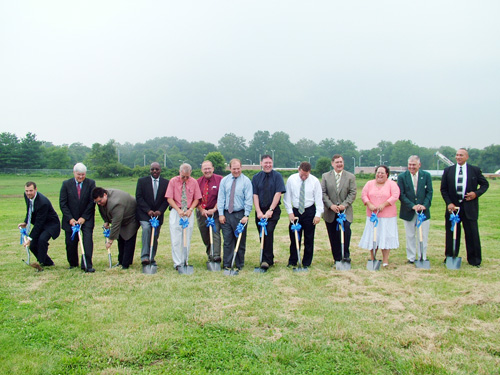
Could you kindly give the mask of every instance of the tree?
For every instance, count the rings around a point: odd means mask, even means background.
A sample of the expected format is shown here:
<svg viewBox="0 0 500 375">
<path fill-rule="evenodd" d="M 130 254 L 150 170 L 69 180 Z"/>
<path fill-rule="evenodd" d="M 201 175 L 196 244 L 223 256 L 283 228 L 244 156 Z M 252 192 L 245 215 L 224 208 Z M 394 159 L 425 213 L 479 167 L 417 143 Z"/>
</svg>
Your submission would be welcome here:
<svg viewBox="0 0 500 375">
<path fill-rule="evenodd" d="M 272 155 L 274 149 L 274 167 L 294 167 L 295 165 L 294 161 L 297 157 L 297 152 L 295 146 L 291 143 L 289 135 L 287 133 L 279 131 L 274 133 L 273 134 L 269 143 L 268 148 L 265 153 Z"/>
<path fill-rule="evenodd" d="M 42 153 L 41 148 L 42 142 L 37 140 L 35 133 L 28 132 L 25 137 L 21 140 L 20 145 L 20 150 L 21 160 L 19 164 L 21 168 L 38 169 L 43 167 L 43 161 L 41 157 Z"/>
<path fill-rule="evenodd" d="M 313 141 L 309 139 L 303 138 L 302 137 L 295 145 L 296 151 L 297 149 L 297 154 L 302 156 L 303 157 L 308 156 L 313 156 L 317 158 L 320 156 L 319 152 L 320 150 L 317 144 Z"/>
<path fill-rule="evenodd" d="M 317 160 L 316 165 L 315 171 L 317 176 L 321 176 L 322 174 L 327 172 L 330 171 L 331 167 L 331 159 L 326 157 L 322 157 Z"/>
<path fill-rule="evenodd" d="M 389 165 L 396 166 L 406 166 L 409 156 L 413 155 L 417 155 L 420 157 L 419 153 L 421 152 L 420 147 L 415 144 L 409 140 L 400 140 L 396 141 L 392 147 L 391 164 Z"/>
<path fill-rule="evenodd" d="M 489 172 L 493 173 L 500 169 L 500 145 L 489 145 L 482 151 L 481 156 L 477 162 L 477 163 L 485 172 Z"/>
<path fill-rule="evenodd" d="M 116 149 L 114 145 L 114 140 L 110 140 L 104 145 L 97 143 L 93 143 L 91 151 L 86 160 L 87 168 L 92 169 L 99 171 L 98 174 L 104 177 L 101 173 L 102 171 L 105 176 L 109 176 L 107 172 L 103 172 L 107 167 L 111 169 L 111 164 L 118 164 L 117 155 Z M 117 169 L 114 166 L 113 169 Z"/>
<path fill-rule="evenodd" d="M 218 151 L 222 153 L 226 160 L 230 160 L 234 158 L 239 158 L 240 160 L 244 160 L 247 148 L 245 138 L 236 136 L 234 133 L 226 133 L 218 142 Z"/>
<path fill-rule="evenodd" d="M 83 162 L 87 157 L 91 151 L 91 148 L 82 144 L 83 143 L 72 143 L 68 148 L 68 153 L 71 160 L 71 164 L 74 165 L 79 162 Z"/>
<path fill-rule="evenodd" d="M 2 132 L 0 135 L 0 168 L 14 168 L 19 167 L 20 157 L 20 150 L 19 145 L 20 141 L 15 134 L 6 132 Z"/>
<path fill-rule="evenodd" d="M 45 157 L 45 163 L 46 163 L 45 167 L 51 169 L 65 169 L 72 168 L 71 158 L 70 158 L 67 146 L 49 146 L 44 149 Z"/>
<path fill-rule="evenodd" d="M 261 156 L 265 154 L 267 149 L 269 149 L 269 144 L 271 139 L 269 131 L 257 131 L 254 135 L 253 139 L 250 141 L 249 146 L 247 150 L 247 155 L 253 164 L 259 164 Z"/>
<path fill-rule="evenodd" d="M 210 160 L 212 163 L 214 167 L 216 175 L 217 174 L 223 175 L 225 174 L 226 162 L 221 152 L 215 151 L 216 152 L 211 152 L 206 155 L 205 160 Z"/>
</svg>

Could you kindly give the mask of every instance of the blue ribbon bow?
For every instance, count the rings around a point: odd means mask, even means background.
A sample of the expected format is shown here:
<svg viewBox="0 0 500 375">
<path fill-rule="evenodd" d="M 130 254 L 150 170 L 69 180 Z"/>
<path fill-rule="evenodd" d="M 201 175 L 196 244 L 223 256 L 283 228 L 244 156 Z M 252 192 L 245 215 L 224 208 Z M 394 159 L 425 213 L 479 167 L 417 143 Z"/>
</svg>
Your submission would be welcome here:
<svg viewBox="0 0 500 375">
<path fill-rule="evenodd" d="M 422 223 L 426 220 L 426 216 L 425 215 L 422 210 L 422 212 L 418 213 L 417 212 L 416 227 L 418 228 L 420 227 Z"/>
<path fill-rule="evenodd" d="M 160 226 L 159 221 L 157 217 L 152 217 L 149 221 L 151 225 L 152 228 L 156 228 Z"/>
<path fill-rule="evenodd" d="M 344 225 L 345 220 L 346 222 L 346 217 L 345 212 L 341 212 L 340 214 L 339 212 L 337 219 L 336 218 L 337 224 L 337 231 L 339 230 L 339 226 L 341 226 L 343 232 L 344 230 L 345 232 Z"/>
<path fill-rule="evenodd" d="M 23 238 L 24 236 L 28 236 L 28 234 L 26 228 L 19 228 L 20 230 L 20 234 L 21 234 L 20 239 L 20 243 L 22 246 L 23 242 Z"/>
<path fill-rule="evenodd" d="M 107 229 L 103 227 L 103 234 L 105 238 L 109 238 L 110 234 L 110 230 L 109 228 Z"/>
<path fill-rule="evenodd" d="M 205 221 L 207 229 L 208 228 L 212 227 L 212 229 L 215 233 L 215 221 L 213 217 L 207 217 L 206 221 Z"/>
<path fill-rule="evenodd" d="M 374 212 L 373 211 L 370 217 L 370 222 L 374 223 L 374 227 L 377 227 L 378 223 L 378 218 L 376 213 Z"/>
<path fill-rule="evenodd" d="M 76 224 L 72 227 L 72 231 L 71 240 L 73 241 L 76 234 L 77 233 L 80 231 L 80 224 Z"/>
<path fill-rule="evenodd" d="M 183 218 L 180 218 L 179 225 L 184 229 L 188 227 L 189 225 L 189 219 L 185 217 L 181 217 Z"/>
<path fill-rule="evenodd" d="M 259 224 L 258 222 L 258 226 L 259 226 L 264 229 L 264 232 L 267 237 L 268 232 L 267 231 L 267 227 L 268 223 L 267 219 L 263 218 L 261 218 Z M 262 228 L 259 232 L 259 237 L 263 236 L 262 235 Z"/>
<path fill-rule="evenodd" d="M 451 227 L 451 231 L 453 232 L 455 228 L 456 224 L 457 226 L 460 221 L 460 218 L 457 212 L 457 214 L 456 214 L 452 212 L 450 215 L 450 219 L 449 219 L 452 224 Z"/>
<path fill-rule="evenodd" d="M 300 244 L 300 231 L 302 227 L 298 221 L 294 224 L 293 222 L 290 228 L 292 231 L 296 231 L 298 235 L 298 239 Z"/>
<path fill-rule="evenodd" d="M 244 225 L 240 222 L 237 226 L 235 231 L 234 232 L 235 236 L 239 236 L 239 234 L 243 232 L 245 225 Z"/>
</svg>

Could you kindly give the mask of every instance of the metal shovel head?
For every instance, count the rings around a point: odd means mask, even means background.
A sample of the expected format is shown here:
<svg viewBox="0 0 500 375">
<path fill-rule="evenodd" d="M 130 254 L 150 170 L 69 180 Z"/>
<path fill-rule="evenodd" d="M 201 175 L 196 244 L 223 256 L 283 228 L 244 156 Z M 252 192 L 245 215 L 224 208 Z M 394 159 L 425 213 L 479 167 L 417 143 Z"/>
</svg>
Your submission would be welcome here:
<svg viewBox="0 0 500 375">
<path fill-rule="evenodd" d="M 380 260 L 369 260 L 367 263 L 367 267 L 366 265 L 367 270 L 374 271 L 378 271 L 380 270 L 381 262 Z"/>
<path fill-rule="evenodd" d="M 231 269 L 227 270 L 224 270 L 224 275 L 229 276 L 235 276 L 239 274 L 239 271 L 236 269 Z"/>
<path fill-rule="evenodd" d="M 216 262 L 207 261 L 206 263 L 207 267 L 207 270 L 213 272 L 217 272 L 221 270 L 221 266 L 220 263 Z"/>
<path fill-rule="evenodd" d="M 338 261 L 335 263 L 336 269 L 342 271 L 346 271 L 351 270 L 351 266 L 350 262 L 348 262 L 341 260 L 343 261 Z"/>
<path fill-rule="evenodd" d="M 183 274 L 190 275 L 194 273 L 194 267 L 189 265 L 183 265 L 178 267 L 178 272 L 179 274 Z"/>
<path fill-rule="evenodd" d="M 414 263 L 416 268 L 426 269 L 430 269 L 430 261 L 428 260 L 416 260 Z"/>
<path fill-rule="evenodd" d="M 462 259 L 461 257 L 455 257 L 447 256 L 446 259 L 446 267 L 449 269 L 460 269 L 461 265 Z"/>
<path fill-rule="evenodd" d="M 142 269 L 142 273 L 147 274 L 156 274 L 157 272 L 157 265 L 151 264 L 147 264 L 149 265 L 143 265 Z"/>
<path fill-rule="evenodd" d="M 293 267 L 293 272 L 298 272 L 296 273 L 303 272 L 307 272 L 309 271 L 308 268 L 300 267 L 295 267 L 294 269 Z"/>
<path fill-rule="evenodd" d="M 259 267 L 255 267 L 254 269 L 254 273 L 263 273 L 267 272 L 267 269 L 266 269 Z"/>
</svg>

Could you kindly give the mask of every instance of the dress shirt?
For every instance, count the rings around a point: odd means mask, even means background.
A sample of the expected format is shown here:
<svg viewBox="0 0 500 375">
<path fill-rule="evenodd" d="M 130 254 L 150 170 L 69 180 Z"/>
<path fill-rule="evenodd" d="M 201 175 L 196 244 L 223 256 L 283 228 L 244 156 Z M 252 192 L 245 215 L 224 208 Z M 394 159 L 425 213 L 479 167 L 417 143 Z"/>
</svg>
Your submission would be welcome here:
<svg viewBox="0 0 500 375">
<path fill-rule="evenodd" d="M 236 179 L 236 183 L 234 197 L 234 208 L 233 212 L 244 210 L 244 215 L 249 216 L 251 212 L 253 204 L 253 193 L 252 184 L 249 178 L 242 174 Z M 222 179 L 220 184 L 217 204 L 219 215 L 224 215 L 224 210 L 227 210 L 229 206 L 229 201 L 231 189 L 234 178 L 231 173 Z"/>
<path fill-rule="evenodd" d="M 461 199 L 464 199 L 465 194 L 466 190 L 467 176 L 467 163 L 465 163 L 461 166 L 457 164 L 456 166 L 455 183 L 455 188 L 457 185 L 459 175 L 460 167 L 462 167 L 462 187 L 463 185 L 462 191 L 462 195 Z"/>
<path fill-rule="evenodd" d="M 364 185 L 362 192 L 362 200 L 364 204 L 369 201 L 376 206 L 378 206 L 386 201 L 390 203 L 390 205 L 385 207 L 382 211 L 378 213 L 378 217 L 397 217 L 397 212 L 396 203 L 400 195 L 400 189 L 396 182 L 388 179 L 382 186 L 378 186 L 375 180 L 370 180 Z M 371 216 L 372 212 L 367 206 L 366 209 L 366 216 Z"/>
<path fill-rule="evenodd" d="M 222 176 L 216 174 L 212 174 L 211 178 L 207 179 L 203 176 L 197 179 L 198 184 L 203 197 L 204 188 L 208 181 L 208 197 L 206 209 L 210 209 L 214 208 L 217 203 L 219 187 L 222 179 Z"/>
<path fill-rule="evenodd" d="M 324 206 L 322 198 L 322 190 L 320 182 L 316 177 L 310 174 L 305 181 L 305 208 L 311 207 L 314 203 L 316 207 L 315 217 L 320 217 L 324 210 Z M 286 192 L 283 199 L 284 204 L 288 214 L 293 214 L 293 207 L 298 208 L 299 206 L 299 199 L 302 180 L 298 172 L 289 177 L 286 186 Z"/>
<path fill-rule="evenodd" d="M 176 176 L 170 180 L 166 191 L 165 198 L 169 198 L 173 199 L 177 206 L 181 208 L 182 197 L 182 193 L 183 181 L 180 176 Z M 194 200 L 200 200 L 202 197 L 200 189 L 197 182 L 194 178 L 190 177 L 186 182 L 186 187 L 187 207 L 190 208 Z"/>
<path fill-rule="evenodd" d="M 258 173 L 254 176 L 252 180 L 253 194 L 258 195 L 259 199 L 259 204 L 261 209 L 266 206 L 270 206 L 273 200 L 276 193 L 285 193 L 286 190 L 283 178 L 280 173 L 275 171 L 274 169 L 269 172 L 268 190 L 269 188 L 269 202 L 264 202 L 264 185 L 266 176 L 266 172 L 262 171 Z M 278 202 L 279 207 L 280 202 Z"/>
</svg>

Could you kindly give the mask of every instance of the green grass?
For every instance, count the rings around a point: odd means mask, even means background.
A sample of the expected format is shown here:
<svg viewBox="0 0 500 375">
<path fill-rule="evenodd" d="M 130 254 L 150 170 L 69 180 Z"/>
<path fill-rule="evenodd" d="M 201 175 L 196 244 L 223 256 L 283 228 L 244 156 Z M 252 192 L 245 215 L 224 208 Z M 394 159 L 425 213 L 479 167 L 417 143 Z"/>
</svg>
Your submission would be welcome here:
<svg viewBox="0 0 500 375">
<path fill-rule="evenodd" d="M 317 227 L 313 266 L 308 273 L 295 274 L 286 268 L 288 253 L 287 219 L 284 213 L 278 225 L 275 248 L 277 264 L 265 274 L 252 273 L 259 256 L 258 233 L 252 220 L 249 229 L 245 269 L 236 278 L 206 271 L 204 251 L 197 228 L 193 234 L 191 261 L 195 268 L 194 276 L 179 276 L 172 268 L 169 232 L 165 225 L 160 238 L 157 275 L 141 274 L 138 243 L 134 265 L 130 270 L 107 269 L 107 257 L 100 230 L 95 230 L 94 275 L 67 269 L 63 237 L 51 242 L 49 253 L 56 263 L 56 267 L 38 274 L 21 262 L 25 254 L 19 243 L 17 224 L 25 217 L 25 205 L 22 196 L 25 176 L 0 176 L 0 374 L 194 374 L 217 373 L 240 374 L 498 374 L 500 366 L 500 269 L 499 230 L 496 207 L 500 199 L 500 182 L 491 180 L 490 190 L 480 199 L 480 229 L 483 248 L 483 267 L 479 269 L 468 266 L 465 259 L 461 271 L 451 271 L 442 266 L 444 250 L 444 206 L 436 183 L 428 254 L 433 268 L 428 272 L 405 265 L 404 226 L 399 222 L 401 248 L 391 252 L 389 269 L 374 273 L 365 270 L 368 254 L 357 247 L 364 225 L 364 210 L 360 198 L 356 200 L 352 243 L 353 271 L 343 272 L 334 271 L 324 222 Z M 61 178 L 37 178 L 38 190 L 47 195 L 57 207 Z M 98 185 L 120 188 L 134 194 L 136 179 L 97 181 Z M 112 246 L 113 257 L 116 261 L 117 248 Z M 100 227 L 101 219 L 97 216 L 96 225 Z M 359 189 L 366 182 L 358 181 Z"/>
</svg>

